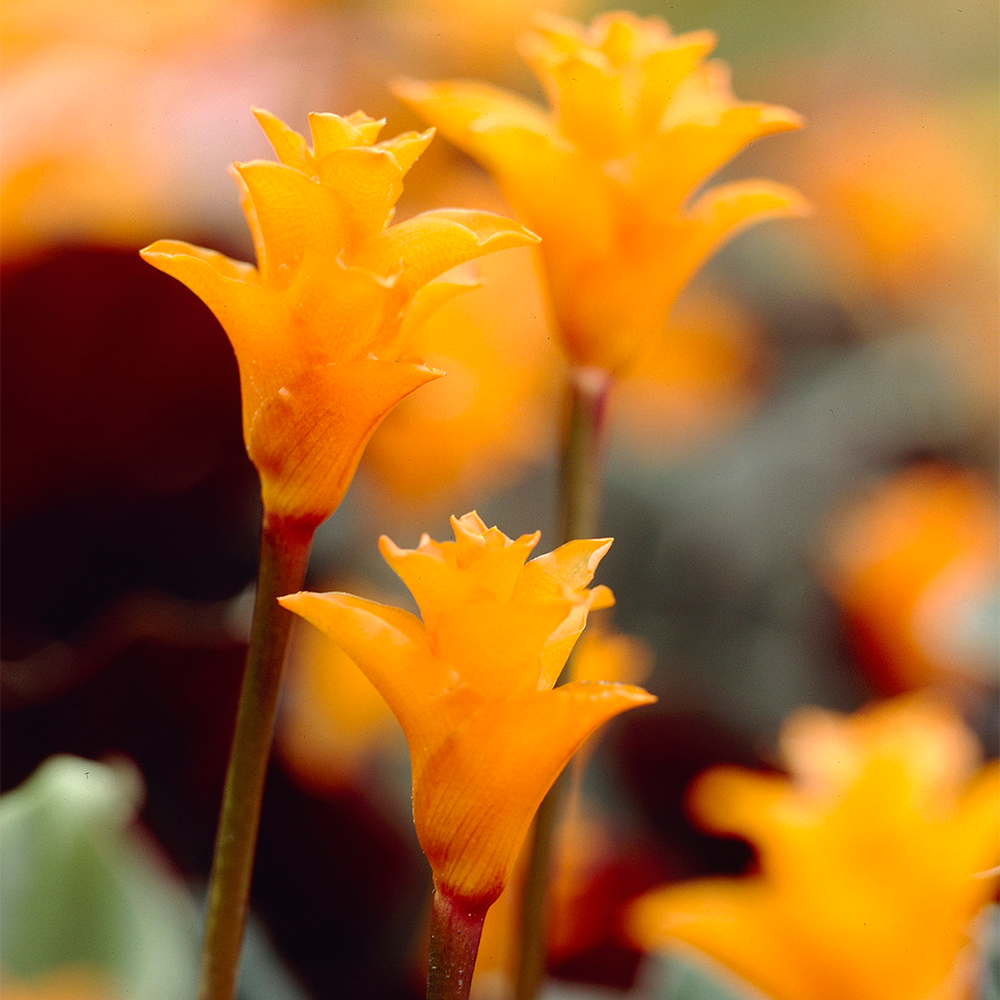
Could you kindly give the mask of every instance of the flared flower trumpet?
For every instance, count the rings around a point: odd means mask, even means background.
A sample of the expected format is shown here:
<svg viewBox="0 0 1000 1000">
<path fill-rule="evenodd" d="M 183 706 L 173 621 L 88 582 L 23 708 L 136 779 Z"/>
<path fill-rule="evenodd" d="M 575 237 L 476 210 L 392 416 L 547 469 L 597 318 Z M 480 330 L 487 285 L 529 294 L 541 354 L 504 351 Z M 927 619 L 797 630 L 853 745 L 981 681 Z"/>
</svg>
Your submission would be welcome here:
<svg viewBox="0 0 1000 1000">
<path fill-rule="evenodd" d="M 247 450 L 260 475 L 265 511 L 313 528 L 338 507 L 369 438 L 392 407 L 412 390 L 442 374 L 415 361 L 402 361 L 408 333 L 445 300 L 469 286 L 460 282 L 432 281 L 456 265 L 494 251 L 526 244 L 537 238 L 516 223 L 487 212 L 444 208 L 389 226 L 405 173 L 433 138 L 433 129 L 376 142 L 383 123 L 358 112 L 347 117 L 318 113 L 309 116 L 313 145 L 268 112 L 254 111 L 280 160 L 237 163 L 232 167 L 256 249 L 257 267 L 234 261 L 218 253 L 177 241 L 158 241 L 141 252 L 145 260 L 184 283 L 212 309 L 231 340 L 240 369 L 244 436 Z"/>
<path fill-rule="evenodd" d="M 760 874 L 738 879 L 701 879 L 654 891 L 634 904 L 629 919 L 630 936 L 643 948 L 661 948 L 680 941 L 704 951 L 777 1000 L 963 1000 L 974 996 L 974 964 L 970 959 L 973 917 L 994 898 L 1000 847 L 1000 775 L 996 764 L 978 770 L 979 747 L 952 709 L 926 696 L 912 696 L 880 704 L 847 717 L 813 709 L 801 710 L 786 724 L 781 740 L 791 779 L 726 767 L 707 772 L 693 788 L 693 812 L 711 829 L 748 838 L 758 849 Z"/>
<path fill-rule="evenodd" d="M 803 214 L 802 196 L 787 187 L 759 179 L 726 183 L 696 195 L 706 179 L 754 139 L 801 126 L 801 117 L 786 108 L 735 101 L 724 64 L 704 61 L 716 42 L 709 30 L 674 36 L 662 21 L 619 12 L 599 16 L 589 28 L 555 17 L 524 39 L 523 54 L 541 80 L 552 111 L 477 81 L 399 82 L 396 93 L 492 173 L 523 221 L 542 236 L 542 253 L 555 315 L 572 362 L 617 373 L 653 338 L 662 334 L 670 308 L 685 283 L 715 249 L 743 227 L 768 217 Z"/>
<path fill-rule="evenodd" d="M 473 513 L 451 519 L 456 541 L 439 543 L 424 535 L 417 549 L 402 550 L 384 536 L 380 542 L 381 553 L 413 594 L 422 616 L 346 594 L 299 593 L 280 599 L 283 606 L 304 617 L 336 640 L 380 690 L 406 733 L 412 762 L 414 819 L 419 842 L 431 866 L 437 892 L 481 913 L 499 896 L 539 803 L 575 750 L 599 725 L 623 711 L 656 700 L 641 688 L 618 683 L 578 682 L 552 688 L 592 609 L 612 604 L 611 592 L 602 586 L 587 589 L 597 565 L 611 544 L 609 539 L 574 541 L 525 564 L 539 533 L 512 540 Z"/>
</svg>

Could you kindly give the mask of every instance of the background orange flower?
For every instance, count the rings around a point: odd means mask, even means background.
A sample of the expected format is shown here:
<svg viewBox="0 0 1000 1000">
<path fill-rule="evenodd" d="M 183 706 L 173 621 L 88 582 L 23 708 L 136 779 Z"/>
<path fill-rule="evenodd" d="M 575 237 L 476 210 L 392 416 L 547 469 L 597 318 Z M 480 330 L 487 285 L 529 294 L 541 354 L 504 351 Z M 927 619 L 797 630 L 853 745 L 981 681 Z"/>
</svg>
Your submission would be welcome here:
<svg viewBox="0 0 1000 1000">
<path fill-rule="evenodd" d="M 723 64 L 703 62 L 716 40 L 706 31 L 673 36 L 662 21 L 617 13 L 600 16 L 588 27 L 553 18 L 523 40 L 522 51 L 542 83 L 552 109 L 545 110 L 513 94 L 482 84 L 463 81 L 432 83 L 403 82 L 396 87 L 402 98 L 490 170 L 521 217 L 543 237 L 542 255 L 557 324 L 572 363 L 617 371 L 663 330 L 672 304 L 689 278 L 719 244 L 750 223 L 771 216 L 802 214 L 806 203 L 793 190 L 765 181 L 734 182 L 695 194 L 708 177 L 755 138 L 802 125 L 796 113 L 775 106 L 736 102 Z"/>
<path fill-rule="evenodd" d="M 850 997 L 859 1000 L 957 1000 L 973 996 L 972 920 L 994 896 L 1000 849 L 1000 771 L 995 763 L 982 769 L 976 740 L 951 707 L 929 698 L 910 697 L 875 705 L 848 717 L 817 710 L 802 710 L 787 721 L 781 738 L 790 779 L 730 768 L 706 772 L 692 790 L 692 810 L 709 829 L 750 839 L 758 850 L 760 873 L 742 878 L 693 881 L 657 890 L 636 902 L 629 919 L 629 933 L 644 948 L 665 948 L 674 940 L 694 946 L 738 973 L 775 1000 L 818 1000 Z"/>
</svg>

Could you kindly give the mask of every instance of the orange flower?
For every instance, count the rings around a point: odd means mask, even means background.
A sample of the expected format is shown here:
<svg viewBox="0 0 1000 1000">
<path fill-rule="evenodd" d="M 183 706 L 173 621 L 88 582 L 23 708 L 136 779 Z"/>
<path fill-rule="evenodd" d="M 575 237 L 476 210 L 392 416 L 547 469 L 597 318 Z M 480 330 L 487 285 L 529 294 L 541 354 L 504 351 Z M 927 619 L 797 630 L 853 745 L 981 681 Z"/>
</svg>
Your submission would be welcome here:
<svg viewBox="0 0 1000 1000">
<path fill-rule="evenodd" d="M 490 213 L 452 209 L 429 212 L 388 227 L 408 169 L 431 141 L 433 130 L 376 143 L 382 124 L 358 112 L 346 118 L 331 114 L 309 115 L 314 146 L 270 114 L 257 110 L 256 115 L 281 161 L 234 164 L 234 175 L 243 193 L 243 208 L 255 242 L 258 267 L 236 262 L 215 252 L 175 241 L 160 241 L 142 251 L 144 259 L 182 281 L 207 303 L 224 327 L 238 358 L 242 391 L 244 439 L 261 478 L 264 506 L 269 513 L 315 526 L 334 510 L 344 495 L 368 439 L 391 408 L 409 392 L 441 374 L 419 363 L 399 361 L 408 333 L 444 301 L 470 286 L 466 283 L 428 282 L 458 264 L 493 251 L 524 244 L 536 238 L 516 223 Z"/>
<path fill-rule="evenodd" d="M 631 937 L 645 949 L 681 941 L 705 951 L 777 1000 L 962 1000 L 971 996 L 970 923 L 996 890 L 990 870 L 998 862 L 998 771 L 996 765 L 976 771 L 980 751 L 973 737 L 950 707 L 929 698 L 912 696 L 875 705 L 848 717 L 809 708 L 791 717 L 781 736 L 790 779 L 728 767 L 707 772 L 693 787 L 693 810 L 709 829 L 750 838 L 758 848 L 761 874 L 741 879 L 704 879 L 657 890 L 636 902 L 629 920 Z"/>
<path fill-rule="evenodd" d="M 846 613 L 867 660 L 881 684 L 893 693 L 936 681 L 991 683 L 996 674 L 996 647 L 989 634 L 1000 569 L 1000 524 L 995 487 L 973 472 L 931 463 L 911 467 L 881 483 L 873 492 L 841 510 L 827 533 L 824 561 L 828 584 Z"/>
<path fill-rule="evenodd" d="M 551 19 L 524 40 L 523 53 L 540 78 L 554 110 L 549 112 L 512 94 L 476 82 L 401 83 L 398 94 L 440 128 L 445 135 L 489 169 L 521 216 L 543 236 L 542 252 L 557 320 L 573 363 L 617 372 L 651 339 L 661 334 L 670 308 L 681 289 L 710 253 L 738 230 L 765 217 L 802 214 L 805 202 L 792 189 L 762 180 L 728 183 L 694 196 L 709 176 L 756 137 L 801 126 L 800 116 L 784 108 L 735 101 L 724 65 L 703 60 L 716 41 L 707 30 L 674 37 L 662 21 L 621 12 L 599 16 L 588 29 L 567 20 Z"/>
<path fill-rule="evenodd" d="M 412 759 L 414 824 L 440 893 L 481 909 L 495 901 L 509 877 L 517 853 L 540 801 L 575 750 L 600 724 L 623 711 L 654 700 L 646 691 L 628 685 L 596 682 L 571 683 L 551 690 L 591 610 L 612 604 L 611 592 L 601 586 L 587 590 L 597 564 L 610 545 L 610 539 L 573 541 L 525 565 L 540 533 L 511 540 L 473 513 L 451 519 L 456 541 L 439 543 L 424 535 L 417 549 L 403 551 L 383 535 L 381 553 L 412 592 L 423 617 L 342 593 L 301 593 L 280 599 L 283 606 L 306 618 L 340 643 L 385 697 L 406 734 Z"/>
</svg>

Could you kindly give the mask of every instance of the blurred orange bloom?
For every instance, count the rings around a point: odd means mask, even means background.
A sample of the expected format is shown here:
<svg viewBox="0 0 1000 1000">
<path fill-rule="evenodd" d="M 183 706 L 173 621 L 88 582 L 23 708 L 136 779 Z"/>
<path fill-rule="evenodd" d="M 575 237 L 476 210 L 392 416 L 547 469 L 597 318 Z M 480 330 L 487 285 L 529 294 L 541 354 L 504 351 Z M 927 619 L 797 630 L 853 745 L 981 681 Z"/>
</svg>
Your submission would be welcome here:
<svg viewBox="0 0 1000 1000">
<path fill-rule="evenodd" d="M 910 88 L 886 85 L 857 72 L 859 65 L 838 68 L 802 68 L 801 79 L 819 73 L 837 81 L 823 88 L 822 104 L 813 111 L 817 126 L 801 144 L 799 157 L 789 166 L 817 206 L 817 225 L 809 227 L 835 294 L 871 332 L 904 328 L 931 338 L 976 396 L 972 399 L 987 420 L 995 421 L 996 387 L 1000 370 L 1000 288 L 998 284 L 997 191 L 992 107 L 988 119 L 981 104 L 923 91 L 915 81 Z"/>
<path fill-rule="evenodd" d="M 298 780 L 318 793 L 329 792 L 361 780 L 367 765 L 381 750 L 402 748 L 398 729 L 382 697 L 344 651 L 327 636 L 302 622 L 302 628 L 294 630 L 289 652 L 278 737 L 283 757 Z"/>
<path fill-rule="evenodd" d="M 978 770 L 979 745 L 950 706 L 927 697 L 911 696 L 875 705 L 848 717 L 811 708 L 794 713 L 782 732 L 782 747 L 790 778 L 727 767 L 706 772 L 692 788 L 692 809 L 709 829 L 750 839 L 759 851 L 760 874 L 746 877 L 703 879 L 656 890 L 633 904 L 628 923 L 631 938 L 643 948 L 661 948 L 680 941 L 702 950 L 778 1000 L 964 1000 L 972 996 L 971 923 L 997 890 L 993 869 L 1000 858 L 1000 786 L 996 764 Z"/>
<path fill-rule="evenodd" d="M 235 143 L 257 143 L 244 109 L 253 99 L 315 106 L 326 99 L 344 70 L 334 64 L 336 17 L 286 0 L 174 0 L 156 5 L 138 0 L 6 0 L 0 7 L 0 99 L 4 108 L 3 143 L 0 152 L 0 238 L 4 260 L 29 258 L 48 247 L 107 245 L 133 250 L 163 231 L 203 232 L 233 225 L 223 173 L 213 174 Z M 330 41 L 301 41 L 307 30 Z"/>
<path fill-rule="evenodd" d="M 544 317 L 533 259 L 527 252 L 496 254 L 479 263 L 482 286 L 446 304 L 414 332 L 409 348 L 435 367 L 447 371 L 449 376 L 408 397 L 392 411 L 367 449 L 364 467 L 379 476 L 380 503 L 411 524 L 425 523 L 429 512 L 437 515 L 503 484 L 509 489 L 517 478 L 550 452 L 556 437 L 557 393 L 562 360 L 545 336 Z"/>
<path fill-rule="evenodd" d="M 234 164 L 234 175 L 243 193 L 243 208 L 255 242 L 258 267 L 230 260 L 219 253 L 176 241 L 159 241 L 142 251 L 145 260 L 183 282 L 210 306 L 233 344 L 240 370 L 245 443 L 261 477 L 264 506 L 268 513 L 315 526 L 338 507 L 369 437 L 392 407 L 409 392 L 441 374 L 417 362 L 400 362 L 408 333 L 444 301 L 470 286 L 466 283 L 431 281 L 456 265 L 495 250 L 522 245 L 536 238 L 516 223 L 490 213 L 450 209 L 428 212 L 389 227 L 405 173 L 432 139 L 433 130 L 376 143 L 382 124 L 359 112 L 345 118 L 332 114 L 309 115 L 314 146 L 267 112 L 255 113 L 281 161 Z"/>
<path fill-rule="evenodd" d="M 677 294 L 710 253 L 738 230 L 765 217 L 802 214 L 804 200 L 792 189 L 762 180 L 732 182 L 695 195 L 705 180 L 753 139 L 802 125 L 799 116 L 784 108 L 735 101 L 724 65 L 703 60 L 716 42 L 713 33 L 704 31 L 674 36 L 663 22 L 620 12 L 599 16 L 589 28 L 554 17 L 524 39 L 523 52 L 544 85 L 552 112 L 510 93 L 477 82 L 403 82 L 396 88 L 400 96 L 493 173 L 515 210 L 543 236 L 542 251 L 555 313 L 572 362 L 618 372 L 652 338 L 660 335 Z"/>
<path fill-rule="evenodd" d="M 658 463 L 690 451 L 735 428 L 753 412 L 767 384 L 768 359 L 761 332 L 752 314 L 735 300 L 701 282 L 682 295 L 667 324 L 665 336 L 654 341 L 625 372 L 610 399 L 610 423 L 623 444 L 640 460 Z"/>
<path fill-rule="evenodd" d="M 456 541 L 439 543 L 424 535 L 417 549 L 403 551 L 383 535 L 381 553 L 412 592 L 423 617 L 346 594 L 301 593 L 280 599 L 283 606 L 312 622 L 338 642 L 382 693 L 406 733 L 412 763 L 414 820 L 419 841 L 431 865 L 437 892 L 480 909 L 493 903 L 510 877 L 515 858 L 539 803 L 574 751 L 600 724 L 623 711 L 655 700 L 640 688 L 619 684 L 581 681 L 551 690 L 591 611 L 613 602 L 607 587 L 586 588 L 611 540 L 577 540 L 524 564 L 540 533 L 511 540 L 473 513 L 451 519 Z"/>
<path fill-rule="evenodd" d="M 997 658 L 994 636 L 976 637 L 977 618 L 995 620 L 995 597 L 1000 577 L 1000 520 L 995 489 L 973 472 L 941 466 L 921 465 L 902 472 L 838 514 L 828 535 L 824 560 L 826 577 L 882 683 L 893 692 L 947 678 L 994 682 Z"/>
<path fill-rule="evenodd" d="M 952 101 L 944 105 L 927 94 L 869 85 L 859 88 L 838 86 L 821 111 L 822 122 L 802 145 L 801 155 L 792 166 L 819 207 L 819 224 L 811 232 L 825 238 L 826 260 L 843 275 L 842 288 L 855 305 L 875 296 L 885 298 L 912 315 L 943 295 L 974 293 L 972 282 L 984 279 L 983 266 L 995 271 L 995 170 L 976 144 L 975 123 L 962 120 Z"/>
</svg>

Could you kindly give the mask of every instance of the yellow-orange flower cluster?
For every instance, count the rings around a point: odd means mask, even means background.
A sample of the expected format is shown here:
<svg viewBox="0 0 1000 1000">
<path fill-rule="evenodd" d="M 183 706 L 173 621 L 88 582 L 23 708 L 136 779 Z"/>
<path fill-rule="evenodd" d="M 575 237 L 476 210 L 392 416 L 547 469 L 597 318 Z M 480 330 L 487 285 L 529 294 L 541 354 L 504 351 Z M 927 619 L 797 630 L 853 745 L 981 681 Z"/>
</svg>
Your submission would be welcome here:
<svg viewBox="0 0 1000 1000">
<path fill-rule="evenodd" d="M 439 543 L 424 535 L 417 549 L 402 550 L 383 536 L 381 553 L 413 594 L 422 616 L 341 593 L 301 593 L 280 599 L 282 604 L 332 636 L 369 677 L 388 702 L 406 734 L 412 762 L 414 818 L 419 841 L 429 861 L 439 893 L 481 908 L 493 903 L 507 881 L 517 853 L 540 801 L 576 749 L 600 724 L 623 711 L 655 700 L 642 689 L 617 683 L 575 682 L 552 689 L 592 609 L 613 603 L 607 587 L 586 588 L 611 540 L 578 540 L 525 564 L 539 533 L 512 540 L 471 513 L 451 520 L 456 541 Z"/>
<path fill-rule="evenodd" d="M 693 788 L 693 810 L 709 829 L 746 837 L 758 847 L 761 874 L 745 878 L 697 880 L 654 891 L 635 904 L 630 917 L 630 934 L 641 947 L 657 948 L 679 940 L 706 952 L 777 1000 L 968 1000 L 972 995 L 970 924 L 997 889 L 994 867 L 1000 859 L 1000 778 L 996 764 L 977 771 L 979 749 L 975 739 L 952 709 L 928 697 L 910 697 L 882 703 L 849 717 L 807 708 L 790 719 L 781 736 L 790 779 L 726 767 L 707 772 Z"/>
<path fill-rule="evenodd" d="M 316 526 L 336 508 L 347 488 L 368 439 L 391 408 L 410 391 L 441 374 L 417 362 L 400 362 L 408 333 L 444 301 L 468 287 L 468 283 L 431 281 L 456 265 L 492 251 L 525 244 L 536 238 L 516 223 L 487 212 L 444 209 L 389 226 L 405 173 L 430 142 L 433 130 L 376 142 L 382 123 L 363 115 L 310 114 L 313 145 L 272 115 L 258 110 L 256 115 L 281 162 L 256 161 L 234 165 L 234 175 L 243 193 L 243 209 L 254 238 L 258 267 L 234 261 L 215 252 L 175 241 L 159 241 L 143 251 L 144 259 L 182 281 L 206 302 L 224 327 L 234 347 L 240 369 L 244 435 L 248 452 L 260 474 L 265 509 L 271 514 Z"/>
<path fill-rule="evenodd" d="M 556 317 L 572 362 L 616 372 L 634 358 L 649 339 L 661 334 L 676 295 L 709 254 L 739 229 L 762 218 L 803 213 L 803 199 L 790 188 L 762 180 L 727 183 L 695 195 L 705 180 L 753 139 L 802 125 L 799 116 L 785 108 L 735 101 L 724 64 L 704 61 L 716 41 L 711 31 L 673 35 L 661 20 L 616 12 L 598 17 L 589 28 L 556 18 L 526 37 L 522 51 L 541 81 L 552 108 L 551 112 L 508 92 L 475 82 L 400 83 L 398 93 L 454 142 L 489 169 L 522 219 L 542 236 L 542 251 Z"/>
</svg>

